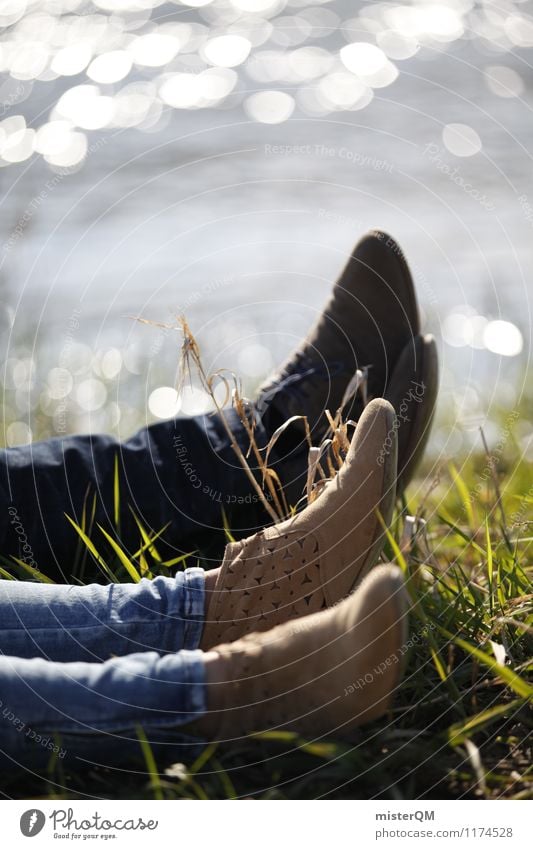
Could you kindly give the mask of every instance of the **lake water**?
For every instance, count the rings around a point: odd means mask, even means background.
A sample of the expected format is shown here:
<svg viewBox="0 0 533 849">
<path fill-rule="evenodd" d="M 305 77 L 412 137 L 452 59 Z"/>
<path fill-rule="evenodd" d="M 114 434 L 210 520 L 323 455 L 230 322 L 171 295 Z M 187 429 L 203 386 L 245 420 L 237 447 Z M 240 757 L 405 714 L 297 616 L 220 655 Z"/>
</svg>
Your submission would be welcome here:
<svg viewBox="0 0 533 849">
<path fill-rule="evenodd" d="M 7 442 L 79 429 L 112 429 L 124 435 L 147 419 L 170 412 L 175 400 L 170 391 L 154 391 L 175 385 L 179 334 L 134 323 L 132 315 L 170 324 L 183 311 L 199 339 L 208 368 L 229 367 L 242 375 L 247 391 L 305 334 L 356 239 L 371 226 L 386 229 L 398 239 L 412 265 L 428 330 L 436 334 L 442 352 L 442 425 L 435 433 L 433 448 L 454 453 L 497 404 L 512 408 L 519 402 L 531 344 L 531 249 L 533 233 L 532 104 L 533 4 L 504 2 L 498 12 L 471 2 L 382 4 L 282 2 L 278 0 L 241 0 L 185 5 L 104 0 L 94 3 L 8 3 L 0 57 L 3 67 L 1 125 L 0 286 Z M 185 410 L 202 409 L 203 397 L 197 392 L 182 401 Z"/>
</svg>

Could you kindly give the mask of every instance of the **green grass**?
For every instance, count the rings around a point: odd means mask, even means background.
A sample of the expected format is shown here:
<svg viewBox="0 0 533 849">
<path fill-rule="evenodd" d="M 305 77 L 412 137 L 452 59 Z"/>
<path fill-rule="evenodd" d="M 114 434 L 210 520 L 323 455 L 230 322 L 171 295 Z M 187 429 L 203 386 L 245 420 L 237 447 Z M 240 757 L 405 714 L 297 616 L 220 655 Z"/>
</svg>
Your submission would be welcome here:
<svg viewBox="0 0 533 849">
<path fill-rule="evenodd" d="M 410 488 L 411 498 L 399 505 L 383 557 L 401 565 L 412 597 L 411 636 L 405 676 L 391 712 L 378 721 L 354 732 L 349 740 L 307 740 L 291 733 L 271 733 L 243 739 L 231 746 L 210 745 L 193 761 L 181 764 L 159 763 L 141 728 L 137 730 L 145 769 L 98 769 L 77 773 L 56 759 L 42 776 L 14 774 L 2 777 L 3 795 L 16 798 L 41 797 L 60 799 L 94 796 L 101 798 L 210 799 L 246 797 L 265 799 L 340 798 L 532 798 L 533 608 L 532 580 L 533 502 L 531 464 L 521 458 L 520 448 L 512 439 L 493 474 L 486 475 L 487 461 L 482 452 L 460 462 L 431 470 Z M 133 556 L 127 556 L 115 539 L 94 525 L 94 501 L 89 498 L 79 527 L 78 580 L 83 581 L 89 565 L 110 581 L 135 581 L 144 575 L 169 574 L 196 562 L 194 555 L 164 562 L 158 552 L 158 535 L 151 538 L 138 519 L 139 547 Z M 45 581 L 47 576 L 26 574 L 21 564 L 3 559 L 3 575 Z M 120 491 L 115 487 L 115 515 L 118 523 Z"/>
</svg>

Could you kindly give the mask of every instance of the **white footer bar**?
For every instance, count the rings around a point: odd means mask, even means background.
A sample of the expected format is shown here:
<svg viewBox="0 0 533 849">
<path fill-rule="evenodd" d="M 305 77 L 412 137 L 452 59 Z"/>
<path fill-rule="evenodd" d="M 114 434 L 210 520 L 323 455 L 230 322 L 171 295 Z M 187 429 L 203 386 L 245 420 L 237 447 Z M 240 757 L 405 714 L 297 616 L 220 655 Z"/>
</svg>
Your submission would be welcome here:
<svg viewBox="0 0 533 849">
<path fill-rule="evenodd" d="M 253 800 L 233 801 L 41 801 L 25 801 L 6 801 L 2 803 L 2 846 L 12 849 L 31 846 L 36 848 L 76 844 L 85 846 L 148 847 L 199 849 L 321 849 L 383 847 L 408 847 L 412 849 L 427 847 L 448 847 L 452 849 L 483 847 L 501 847 L 505 849 L 529 849 L 533 848 L 532 801 L 436 801 L 432 802 L 344 801 L 280 801 L 260 802 Z"/>
</svg>

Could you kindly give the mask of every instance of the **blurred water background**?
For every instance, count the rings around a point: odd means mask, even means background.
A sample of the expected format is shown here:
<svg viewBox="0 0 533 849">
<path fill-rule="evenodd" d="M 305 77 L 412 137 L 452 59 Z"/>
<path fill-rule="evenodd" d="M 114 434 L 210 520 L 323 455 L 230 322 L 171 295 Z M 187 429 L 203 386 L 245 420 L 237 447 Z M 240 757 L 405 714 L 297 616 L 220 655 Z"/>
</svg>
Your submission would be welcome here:
<svg viewBox="0 0 533 849">
<path fill-rule="evenodd" d="M 490 421 L 496 406 L 514 412 L 526 390 L 531 341 L 531 256 L 533 236 L 532 106 L 533 100 L 533 3 L 518 0 L 375 3 L 335 0 L 192 0 L 188 3 L 151 0 L 5 0 L 0 5 L 0 319 L 5 445 L 57 434 L 108 429 L 126 437 L 140 424 L 176 413 L 204 411 L 208 400 L 197 387 L 176 395 L 179 333 L 133 322 L 132 315 L 171 325 L 182 311 L 200 340 L 207 368 L 227 367 L 240 373 L 248 393 L 308 329 L 357 238 L 370 226 L 385 229 L 398 239 L 410 261 L 419 290 L 426 328 L 438 337 L 443 366 L 439 421 L 432 437 L 433 452 L 451 454 L 471 447 L 482 423 L 489 441 L 498 441 L 499 428 Z M 519 423 L 525 447 L 530 430 L 527 419 Z"/>
</svg>

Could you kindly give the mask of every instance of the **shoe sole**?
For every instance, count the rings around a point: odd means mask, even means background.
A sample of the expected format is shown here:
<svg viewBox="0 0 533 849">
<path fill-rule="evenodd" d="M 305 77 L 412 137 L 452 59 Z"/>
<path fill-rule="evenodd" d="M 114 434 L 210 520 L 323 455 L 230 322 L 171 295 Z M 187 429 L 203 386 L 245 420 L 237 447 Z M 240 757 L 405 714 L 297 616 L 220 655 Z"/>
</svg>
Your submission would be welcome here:
<svg viewBox="0 0 533 849">
<path fill-rule="evenodd" d="M 416 364 L 412 380 L 424 386 L 424 393 L 421 402 L 411 404 L 411 419 L 409 423 L 409 433 L 403 448 L 400 434 L 397 493 L 403 492 L 412 479 L 424 453 L 431 430 L 438 390 L 439 373 L 437 348 L 434 338 L 430 335 L 416 337 L 414 341 L 414 354 L 407 352 L 405 370 L 413 374 L 409 360 L 414 356 Z M 403 401 L 402 388 L 404 397 L 406 384 L 401 379 L 402 359 L 400 357 L 386 396 L 395 409 L 398 416 Z M 396 374 L 399 375 L 395 383 Z"/>
</svg>

